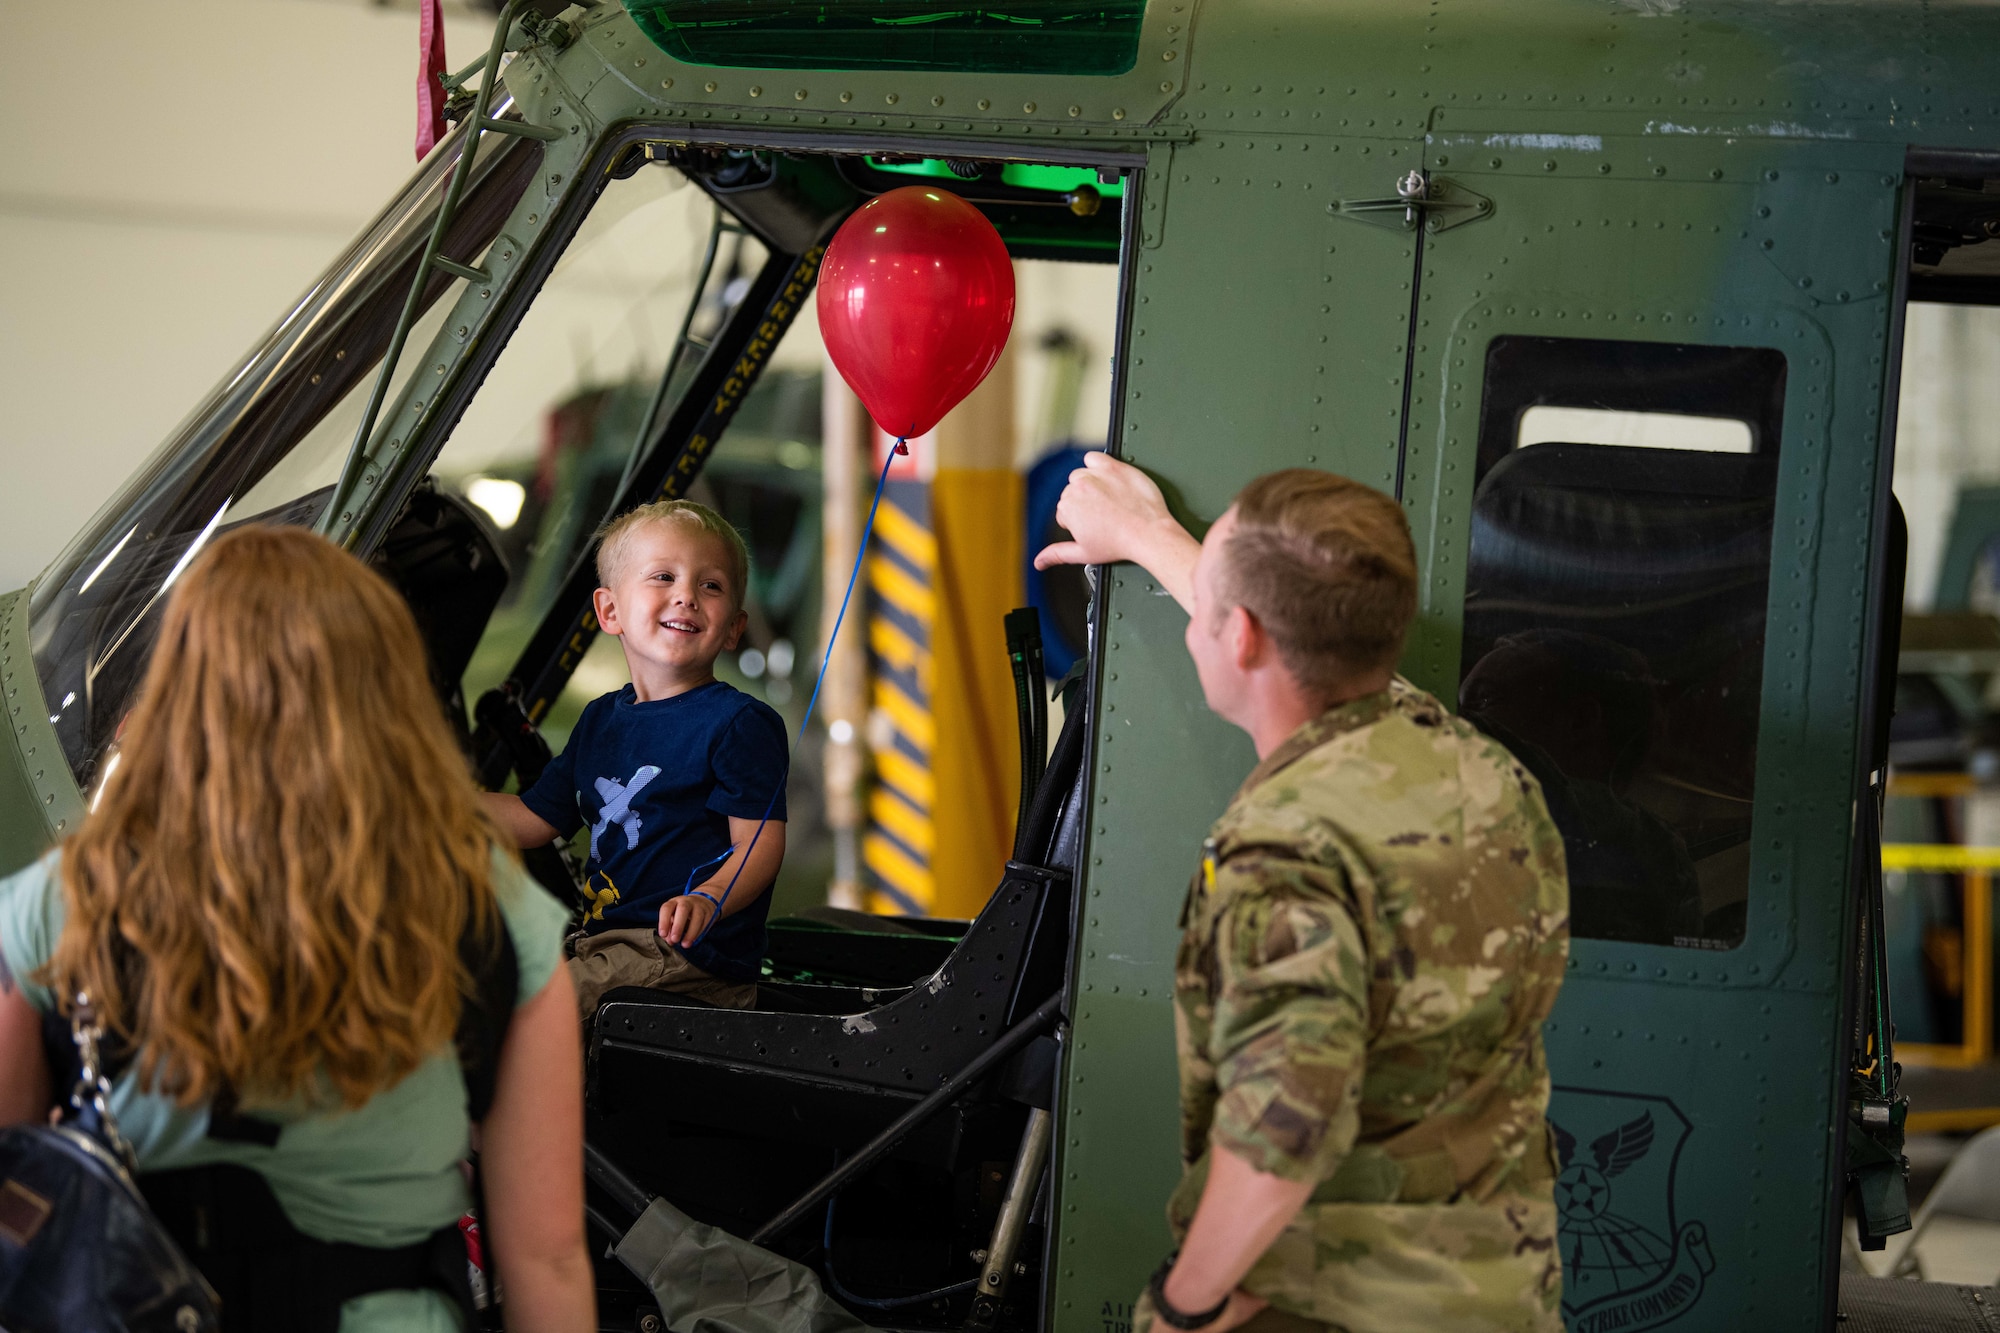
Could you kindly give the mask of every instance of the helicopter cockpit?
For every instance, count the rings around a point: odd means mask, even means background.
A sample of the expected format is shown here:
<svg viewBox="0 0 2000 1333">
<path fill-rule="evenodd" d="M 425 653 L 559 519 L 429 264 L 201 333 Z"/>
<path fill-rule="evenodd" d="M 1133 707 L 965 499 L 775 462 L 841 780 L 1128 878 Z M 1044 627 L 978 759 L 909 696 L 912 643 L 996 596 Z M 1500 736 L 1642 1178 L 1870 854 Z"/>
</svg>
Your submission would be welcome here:
<svg viewBox="0 0 2000 1333">
<path fill-rule="evenodd" d="M 960 193 L 996 223 L 1015 258 L 1117 263 L 1127 232 L 1117 166 L 947 158 L 876 145 L 849 152 L 675 140 L 636 131 L 608 146 L 597 188 L 528 251 L 516 237 L 544 189 L 540 139 L 487 133 L 426 281 L 416 285 L 445 184 L 467 135 L 454 136 L 53 564 L 32 591 L 28 638 L 65 763 L 86 793 L 114 764 L 116 730 L 143 673 L 167 593 L 198 551 L 217 534 L 252 522 L 325 526 L 358 429 L 381 400 L 370 458 L 414 461 L 351 542 L 404 593 L 420 623 L 439 695 L 487 787 L 531 783 L 576 710 L 566 693 L 589 654 L 592 532 L 605 517 L 650 498 L 714 493 L 733 464 L 723 438 L 738 410 L 786 387 L 758 377 L 810 296 L 813 268 L 838 222 L 870 196 L 914 182 Z M 1068 676 L 1060 734 L 1050 743 L 1039 634 L 1033 616 L 1010 624 L 1024 781 L 1011 858 L 991 865 L 973 916 L 887 916 L 827 906 L 775 915 L 757 1009 L 727 1012 L 644 989 L 611 992 L 591 1028 L 588 1071 L 595 1224 L 615 1241 L 622 1182 L 637 1181 L 696 1216 L 820 1265 L 848 1303 L 913 1326 L 962 1322 L 978 1296 L 987 1326 L 1032 1320 L 1033 1298 L 1003 1299 L 1034 1269 L 1056 1064 L 1053 1013 L 1070 955 L 1089 710 L 1082 671 Z M 507 379 L 512 363 L 563 355 L 534 326 L 537 291 L 614 289 L 650 244 L 640 221 L 710 211 L 706 247 L 664 372 L 595 423 L 594 444 L 572 454 L 547 448 L 507 473 L 485 443 L 538 417 Z M 801 1192 L 844 1170 L 818 1226 L 766 1226 Z M 503 332 L 474 339 L 455 313 L 467 299 L 505 301 Z M 501 475 L 536 507 L 531 531 L 480 498 Z M 528 858 L 543 885 L 574 902 L 574 868 L 549 849 Z M 605 1309 L 638 1304 L 644 1290 L 612 1262 L 600 1268 Z M 521 257 L 529 268 L 511 291 L 480 287 L 478 264 Z M 408 346 L 386 386 L 374 383 L 409 299 Z M 868 1142 L 919 1105 L 932 1106 L 917 1129 L 872 1152 Z M 582 470 L 554 490 L 535 472 Z M 787 438 L 787 467 L 817 458 Z M 776 549 L 815 535 L 804 521 Z M 469 349 L 471 374 L 444 376 Z"/>
</svg>

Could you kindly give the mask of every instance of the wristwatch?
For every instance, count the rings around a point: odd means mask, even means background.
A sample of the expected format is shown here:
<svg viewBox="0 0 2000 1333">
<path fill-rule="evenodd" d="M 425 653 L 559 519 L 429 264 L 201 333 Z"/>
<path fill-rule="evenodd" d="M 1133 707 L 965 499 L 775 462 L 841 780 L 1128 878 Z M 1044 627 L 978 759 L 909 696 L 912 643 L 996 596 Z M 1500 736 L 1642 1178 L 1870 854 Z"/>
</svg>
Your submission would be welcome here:
<svg viewBox="0 0 2000 1333">
<path fill-rule="evenodd" d="M 1191 1313 L 1181 1311 L 1170 1303 L 1164 1292 L 1165 1283 L 1178 1258 L 1178 1250 L 1166 1258 L 1152 1276 L 1147 1289 L 1158 1317 L 1171 1327 L 1186 1333 L 1206 1327 L 1220 1318 L 1229 1303 L 1230 1293 L 1209 1310 Z"/>
</svg>

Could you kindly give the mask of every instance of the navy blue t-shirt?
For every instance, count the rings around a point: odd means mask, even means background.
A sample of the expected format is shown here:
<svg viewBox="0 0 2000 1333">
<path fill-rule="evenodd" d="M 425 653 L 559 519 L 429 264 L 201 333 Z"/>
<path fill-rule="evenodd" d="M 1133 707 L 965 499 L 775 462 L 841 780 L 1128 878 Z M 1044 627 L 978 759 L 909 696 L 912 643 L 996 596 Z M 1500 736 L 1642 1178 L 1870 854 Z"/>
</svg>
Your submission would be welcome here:
<svg viewBox="0 0 2000 1333">
<path fill-rule="evenodd" d="M 708 881 L 732 852 L 728 818 L 786 820 L 784 785 L 789 764 L 785 724 L 774 709 L 719 680 L 666 699 L 637 703 L 630 685 L 587 704 L 563 751 L 521 797 L 526 806 L 566 838 L 587 824 L 591 833 L 585 888 L 592 902 L 585 928 L 592 933 L 610 928 L 657 927 L 660 904 Z M 765 948 L 769 893 L 716 923 L 701 944 L 680 950 L 696 966 L 727 981 L 756 982 Z"/>
</svg>

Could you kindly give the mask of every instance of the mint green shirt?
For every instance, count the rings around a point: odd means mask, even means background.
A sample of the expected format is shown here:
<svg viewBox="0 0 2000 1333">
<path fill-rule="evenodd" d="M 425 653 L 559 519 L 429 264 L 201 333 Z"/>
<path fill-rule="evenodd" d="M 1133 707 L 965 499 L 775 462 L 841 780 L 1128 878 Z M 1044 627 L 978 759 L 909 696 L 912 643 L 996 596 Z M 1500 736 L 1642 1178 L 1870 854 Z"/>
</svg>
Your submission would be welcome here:
<svg viewBox="0 0 2000 1333">
<path fill-rule="evenodd" d="M 418 1242 L 464 1215 L 471 1201 L 459 1164 L 470 1151 L 465 1085 L 456 1055 L 447 1047 L 393 1087 L 378 1093 L 357 1110 L 305 1115 L 287 1121 L 274 1148 L 209 1139 L 207 1108 L 184 1109 L 138 1086 L 135 1072 L 128 1070 L 112 1087 L 111 1110 L 145 1171 L 224 1163 L 247 1165 L 263 1174 L 294 1226 L 321 1240 L 392 1248 Z M 32 1006 L 45 1012 L 54 998 L 29 978 L 50 958 L 62 927 L 64 906 L 56 850 L 0 883 L 0 952 Z M 518 1005 L 540 993 L 559 964 L 566 911 L 511 859 L 495 851 L 494 889 L 519 962 Z M 458 1333 L 457 1311 L 440 1292 L 390 1290 L 355 1299 L 343 1306 L 341 1333 Z"/>
</svg>

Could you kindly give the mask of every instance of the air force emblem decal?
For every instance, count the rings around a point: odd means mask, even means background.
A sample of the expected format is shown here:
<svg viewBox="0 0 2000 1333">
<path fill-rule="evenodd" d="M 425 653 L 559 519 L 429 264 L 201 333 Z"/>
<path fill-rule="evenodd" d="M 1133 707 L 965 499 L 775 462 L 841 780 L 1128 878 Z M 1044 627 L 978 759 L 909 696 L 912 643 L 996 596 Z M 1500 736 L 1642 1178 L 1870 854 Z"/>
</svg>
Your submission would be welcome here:
<svg viewBox="0 0 2000 1333">
<path fill-rule="evenodd" d="M 1555 1191 L 1563 1287 L 1563 1307 L 1571 1333 L 1638 1333 L 1672 1323 L 1696 1304 L 1715 1265 L 1703 1224 L 1677 1218 L 1674 1187 L 1678 1160 L 1693 1126 L 1667 1098 L 1573 1088 L 1556 1088 L 1549 1116 L 1561 1164 Z"/>
</svg>

